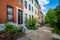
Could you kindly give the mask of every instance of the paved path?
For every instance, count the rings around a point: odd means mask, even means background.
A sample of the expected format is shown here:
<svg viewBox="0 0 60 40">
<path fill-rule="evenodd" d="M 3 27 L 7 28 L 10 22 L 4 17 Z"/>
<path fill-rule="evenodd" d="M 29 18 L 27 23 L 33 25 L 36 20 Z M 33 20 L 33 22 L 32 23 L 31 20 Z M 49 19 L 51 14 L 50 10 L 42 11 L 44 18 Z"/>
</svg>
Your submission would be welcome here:
<svg viewBox="0 0 60 40">
<path fill-rule="evenodd" d="M 37 30 L 33 31 L 32 32 L 27 34 L 26 36 L 19 39 L 16 40 L 52 40 L 52 34 L 50 30 L 50 28 L 44 27 L 40 28 L 40 26 Z"/>
</svg>

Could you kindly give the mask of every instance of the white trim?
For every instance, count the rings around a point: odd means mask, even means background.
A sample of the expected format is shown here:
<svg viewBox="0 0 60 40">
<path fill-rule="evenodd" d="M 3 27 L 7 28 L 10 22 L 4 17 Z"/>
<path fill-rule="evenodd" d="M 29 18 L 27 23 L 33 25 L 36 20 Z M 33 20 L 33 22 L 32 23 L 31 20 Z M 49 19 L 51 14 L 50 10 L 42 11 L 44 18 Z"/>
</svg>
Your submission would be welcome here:
<svg viewBox="0 0 60 40">
<path fill-rule="evenodd" d="M 24 10 L 18 7 L 15 8 L 19 9 L 23 11 Z"/>
<path fill-rule="evenodd" d="M 23 13 L 23 9 L 22 9 L 18 7 L 16 7 L 16 22 L 17 26 L 20 26 L 24 24 L 18 25 L 18 10 L 19 8 L 22 12 Z M 24 14 L 22 14 L 22 15 L 23 15 Z"/>
</svg>

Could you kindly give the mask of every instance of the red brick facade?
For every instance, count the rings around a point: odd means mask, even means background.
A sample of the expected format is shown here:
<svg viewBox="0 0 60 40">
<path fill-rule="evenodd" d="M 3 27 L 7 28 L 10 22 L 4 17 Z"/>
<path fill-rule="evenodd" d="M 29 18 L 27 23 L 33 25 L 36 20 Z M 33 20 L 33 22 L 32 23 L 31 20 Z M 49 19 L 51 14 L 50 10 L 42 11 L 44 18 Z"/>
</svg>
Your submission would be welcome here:
<svg viewBox="0 0 60 40">
<path fill-rule="evenodd" d="M 41 15 L 40 17 L 41 14 L 40 13 L 41 9 L 39 4 L 38 9 L 38 22 L 40 22 Z"/>
<path fill-rule="evenodd" d="M 6 15 L 7 17 L 6 13 L 7 15 L 7 5 L 11 6 L 12 8 L 13 6 L 13 11 L 14 17 L 13 15 L 14 21 L 15 24 L 16 22 L 16 15 L 17 11 L 16 13 L 16 7 L 18 7 L 22 9 L 23 9 L 23 0 L 22 1 L 22 3 L 18 3 L 18 0 L 0 0 L 0 24 L 6 23 L 5 22 L 6 18 L 7 19 Z"/>
</svg>

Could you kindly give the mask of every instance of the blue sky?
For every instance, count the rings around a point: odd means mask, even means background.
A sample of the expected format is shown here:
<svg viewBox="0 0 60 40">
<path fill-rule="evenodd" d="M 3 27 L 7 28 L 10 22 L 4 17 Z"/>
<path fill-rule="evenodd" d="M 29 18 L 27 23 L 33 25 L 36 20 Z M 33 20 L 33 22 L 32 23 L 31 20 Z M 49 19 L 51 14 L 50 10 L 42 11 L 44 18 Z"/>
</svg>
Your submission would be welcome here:
<svg viewBox="0 0 60 40">
<path fill-rule="evenodd" d="M 58 4 L 58 0 L 38 0 L 39 3 L 41 7 L 41 10 L 43 13 L 45 15 L 47 11 L 51 8 L 55 8 Z"/>
</svg>

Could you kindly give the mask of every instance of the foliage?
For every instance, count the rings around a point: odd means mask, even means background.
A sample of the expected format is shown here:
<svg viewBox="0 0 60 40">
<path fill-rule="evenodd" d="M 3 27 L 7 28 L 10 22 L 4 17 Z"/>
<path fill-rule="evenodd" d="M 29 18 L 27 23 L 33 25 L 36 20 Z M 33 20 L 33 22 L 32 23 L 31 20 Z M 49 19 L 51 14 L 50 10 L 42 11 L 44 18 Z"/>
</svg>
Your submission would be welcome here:
<svg viewBox="0 0 60 40">
<path fill-rule="evenodd" d="M 16 28 L 18 27 L 14 27 L 11 31 L 12 34 L 16 34 L 17 35 L 21 32 L 22 32 L 23 27 L 21 25 L 20 27 Z"/>
<path fill-rule="evenodd" d="M 57 20 L 56 11 L 53 9 L 49 9 L 46 15 L 45 19 L 46 23 L 48 23 L 52 26 L 56 26 Z"/>
<path fill-rule="evenodd" d="M 58 29 L 60 30 L 60 0 L 59 0 L 59 3 L 58 6 L 55 8 L 57 19 L 58 17 L 57 22 L 56 24 Z"/>
<path fill-rule="evenodd" d="M 18 35 L 19 33 L 18 29 L 15 27 L 11 30 L 11 34 L 15 34 Z"/>
<path fill-rule="evenodd" d="M 18 26 L 18 31 L 21 32 L 22 32 L 23 27 L 21 25 L 19 28 Z"/>
<path fill-rule="evenodd" d="M 8 23 L 6 23 L 5 26 L 4 31 L 6 31 L 10 30 L 10 32 L 12 28 L 13 30 L 13 25 L 12 25 Z"/>
<path fill-rule="evenodd" d="M 60 31 L 57 27 L 54 27 L 53 31 L 52 29 L 52 32 L 60 35 Z"/>
<path fill-rule="evenodd" d="M 46 15 L 46 22 L 50 24 L 54 29 L 52 31 L 55 33 L 60 34 L 60 0 L 59 1 L 59 3 L 57 7 L 53 10 L 54 9 L 49 9 Z"/>
<path fill-rule="evenodd" d="M 31 19 L 30 17 L 27 22 L 28 28 L 29 29 L 33 30 L 36 29 L 36 26 L 35 26 L 37 22 L 36 18 Z"/>
<path fill-rule="evenodd" d="M 4 30 L 5 32 L 10 31 L 12 35 L 13 34 L 14 34 L 18 35 L 20 31 L 21 33 L 23 28 L 22 26 L 21 28 L 21 26 L 17 28 L 17 27 L 12 25 L 8 23 L 6 23 L 5 26 Z"/>
</svg>

